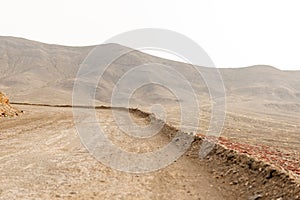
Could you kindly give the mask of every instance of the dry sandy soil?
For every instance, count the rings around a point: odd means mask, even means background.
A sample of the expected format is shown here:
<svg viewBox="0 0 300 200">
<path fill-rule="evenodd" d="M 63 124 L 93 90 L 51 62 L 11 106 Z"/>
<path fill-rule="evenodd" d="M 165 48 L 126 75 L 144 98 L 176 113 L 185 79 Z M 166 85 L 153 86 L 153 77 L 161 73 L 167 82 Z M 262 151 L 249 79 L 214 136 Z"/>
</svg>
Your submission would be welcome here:
<svg viewBox="0 0 300 200">
<path fill-rule="evenodd" d="M 197 161 L 184 156 L 168 167 L 159 171 L 145 174 L 130 174 L 116 171 L 96 161 L 81 144 L 73 125 L 72 113 L 70 108 L 51 108 L 24 106 L 25 114 L 18 118 L 1 119 L 0 146 L 1 150 L 0 157 L 1 161 L 0 170 L 0 199 L 59 199 L 63 198 L 72 199 L 174 199 L 224 199 L 227 190 L 221 188 L 201 164 Z M 101 125 L 107 128 L 108 133 L 112 132 L 116 134 L 119 130 L 112 117 L 111 110 L 106 109 L 97 111 L 101 118 Z M 157 146 L 167 139 L 164 132 L 150 144 Z M 131 147 L 134 141 L 123 140 L 124 146 Z M 139 118 L 140 123 L 146 123 L 145 119 Z"/>
<path fill-rule="evenodd" d="M 166 65 L 183 75 L 191 84 L 194 93 L 198 98 L 200 111 L 196 117 L 200 122 L 195 140 L 191 148 L 185 155 L 168 167 L 152 173 L 142 174 L 129 174 L 116 171 L 96 161 L 81 144 L 74 126 L 71 108 L 64 107 L 30 106 L 31 104 L 72 105 L 73 86 L 79 66 L 94 47 L 70 47 L 46 44 L 19 38 L 0 37 L 0 91 L 10 96 L 13 107 L 7 103 L 0 105 L 0 110 L 6 117 L 0 117 L 0 199 L 87 199 L 91 198 L 100 199 L 251 199 L 299 199 L 300 151 L 300 86 L 299 82 L 300 71 L 282 71 L 270 66 L 255 66 L 236 69 L 219 69 L 224 84 L 226 101 L 225 120 L 220 139 L 214 141 L 218 144 L 205 159 L 200 160 L 198 155 L 199 147 L 206 139 L 213 140 L 205 136 L 208 130 L 211 117 L 211 106 L 216 99 L 210 99 L 207 86 L 201 75 L 205 75 L 213 80 L 215 73 L 211 68 L 197 66 L 197 69 L 190 65 L 156 57 L 116 44 L 99 45 L 100 59 L 97 67 L 105 67 L 110 58 L 123 52 L 129 52 L 115 60 L 105 72 L 94 89 L 91 81 L 99 78 L 94 67 L 89 73 L 87 79 L 80 83 L 86 86 L 86 92 L 79 97 L 86 98 L 93 98 L 97 104 L 110 106 L 111 95 L 115 85 L 125 73 L 137 66 L 149 63 L 158 63 Z M 168 142 L 175 129 L 180 129 L 180 120 L 181 116 L 193 119 L 189 112 L 193 111 L 194 107 L 185 109 L 186 113 L 182 113 L 177 104 L 190 99 L 179 99 L 166 88 L 155 85 L 149 85 L 138 89 L 133 95 L 129 107 L 137 107 L 147 112 L 151 112 L 150 107 L 155 104 L 160 104 L 166 110 L 166 126 L 159 135 L 147 141 L 143 141 L 128 137 L 119 129 L 109 109 L 98 109 L 97 114 L 110 139 L 123 148 L 129 151 L 147 151 L 159 148 Z M 163 69 L 157 69 L 148 73 L 151 77 L 140 74 L 134 77 L 129 85 L 122 85 L 126 88 L 143 81 L 160 80 L 166 81 L 174 88 L 178 89 L 184 97 L 192 94 L 181 85 L 182 81 L 170 76 Z M 137 123 L 143 125 L 148 123 L 146 116 L 136 114 L 135 119 Z M 212 90 L 218 94 L 222 94 L 221 87 L 212 83 Z M 20 114 L 19 109 L 25 112 L 17 117 L 11 117 Z M 18 101 L 29 105 L 17 105 Z M 6 96 L 1 101 L 7 102 Z M 96 91 L 95 96 L 90 91 Z"/>
<path fill-rule="evenodd" d="M 223 129 L 220 133 L 220 141 L 234 149 L 238 149 L 240 152 L 249 154 L 267 162 L 271 163 L 289 172 L 293 173 L 293 175 L 299 178 L 300 174 L 300 136 L 299 132 L 300 128 L 299 121 L 300 123 L 300 116 L 296 115 L 288 117 L 281 113 L 273 114 L 255 112 L 252 110 L 247 110 L 240 108 L 239 109 L 235 108 L 234 109 L 229 107 L 226 116 Z M 167 114 L 167 122 L 180 129 L 180 117 L 181 113 L 177 106 L 167 106 L 168 113 Z M 199 134 L 206 135 L 209 127 L 210 119 L 210 112 L 207 108 L 203 108 L 198 120 L 200 121 Z M 243 147 L 235 148 L 236 144 Z M 145 111 L 150 109 L 144 108 Z M 236 110 L 239 110 L 238 114 Z"/>
<path fill-rule="evenodd" d="M 286 174 L 264 163 L 257 163 L 252 160 L 252 165 L 246 164 L 250 161 L 248 157 L 243 157 L 218 145 L 206 159 L 200 160 L 198 154 L 199 146 L 202 141 L 201 137 L 197 138 L 190 149 L 177 161 L 165 168 L 154 172 L 142 174 L 133 174 L 117 171 L 96 161 L 82 145 L 73 124 L 72 109 L 68 108 L 45 107 L 41 106 L 18 106 L 26 112 L 17 118 L 1 118 L 0 145 L 1 150 L 0 157 L 1 161 L 0 170 L 0 199 L 143 199 L 298 199 L 300 194 L 299 185 Z M 110 109 L 98 109 L 97 114 L 100 123 L 108 137 L 116 144 L 128 151 L 135 152 L 147 151 L 159 148 L 167 143 L 170 135 L 174 134 L 175 129 L 171 127 L 166 127 L 151 140 L 131 139 L 118 128 Z M 137 114 L 132 116 L 138 125 L 147 125 L 149 121 L 146 115 Z"/>
</svg>

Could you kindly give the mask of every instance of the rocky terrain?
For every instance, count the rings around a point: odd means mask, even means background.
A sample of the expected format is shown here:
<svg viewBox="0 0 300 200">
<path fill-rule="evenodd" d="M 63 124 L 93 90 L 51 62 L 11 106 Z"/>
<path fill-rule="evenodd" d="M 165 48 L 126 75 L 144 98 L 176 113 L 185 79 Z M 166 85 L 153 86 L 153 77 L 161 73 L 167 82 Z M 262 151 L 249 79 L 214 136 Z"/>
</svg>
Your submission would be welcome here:
<svg viewBox="0 0 300 200">
<path fill-rule="evenodd" d="M 21 112 L 22 114 L 22 111 L 13 107 L 10 105 L 8 97 L 4 95 L 4 94 L 0 92 L 0 117 L 9 117 L 18 116 Z"/>
<path fill-rule="evenodd" d="M 188 151 L 177 160 L 167 167 L 153 172 L 137 174 L 117 171 L 97 161 L 83 146 L 73 125 L 72 108 L 68 107 L 57 107 L 18 105 L 24 110 L 28 111 L 23 117 L 2 119 L 1 124 L 0 144 L 1 150 L 0 157 L 1 161 L 0 170 L 0 199 L 105 199 L 109 198 L 118 199 L 207 199 L 250 199 L 281 199 L 294 200 L 299 199 L 300 195 L 299 181 L 285 171 L 256 157 L 237 151 L 238 148 L 247 148 L 247 145 L 234 143 L 234 147 L 230 142 L 223 139 L 218 142 L 208 156 L 203 159 L 199 159 L 199 149 L 204 141 L 213 141 L 201 135 L 197 135 Z M 99 119 L 99 124 L 104 128 L 105 132 L 114 144 L 127 151 L 138 153 L 163 147 L 176 133 L 176 128 L 167 125 L 152 139 L 140 139 L 131 137 L 121 130 L 116 122 L 111 108 L 103 107 L 96 110 L 96 114 Z M 135 109 L 132 110 L 134 119 L 139 125 L 144 126 L 148 124 L 148 114 Z M 125 108 L 118 113 L 126 112 Z"/>
<path fill-rule="evenodd" d="M 182 129 L 181 118 L 183 113 L 179 104 L 185 99 L 179 99 L 166 88 L 155 85 L 147 85 L 135 91 L 128 106 L 136 108 L 133 112 L 144 113 L 134 115 L 135 122 L 142 126 L 147 126 L 147 117 L 153 105 L 160 104 L 165 110 L 165 125 L 158 135 L 146 141 L 129 136 L 120 129 L 111 111 L 111 96 L 115 85 L 122 76 L 136 66 L 148 63 L 160 63 L 171 67 L 184 75 L 185 79 L 190 80 L 196 96 L 200 98 L 197 133 L 192 146 L 180 159 L 163 169 L 146 174 L 128 174 L 114 170 L 96 161 L 82 145 L 76 131 L 72 114 L 72 93 L 77 71 L 84 59 L 94 47 L 70 47 L 46 44 L 19 38 L 7 37 L 0 37 L 0 90 L 9 96 L 11 101 L 0 92 L 0 162 L 0 199 L 156 199 L 273 199 L 277 200 L 288 199 L 300 199 L 299 179 L 300 171 L 300 106 L 300 71 L 281 71 L 270 66 L 260 65 L 236 69 L 218 69 L 223 78 L 226 98 L 226 116 L 220 137 L 208 137 L 214 99 L 210 99 L 208 86 L 200 76 L 196 76 L 195 69 L 190 65 L 160 58 L 137 51 L 132 51 L 114 61 L 101 78 L 95 90 L 94 102 L 98 106 L 95 112 L 101 125 L 112 141 L 123 149 L 137 153 L 161 148 L 168 143 L 175 131 Z M 130 50 L 130 48 L 116 44 L 99 45 L 103 61 L 98 67 L 104 65 L 106 57 Z M 190 95 L 177 80 L 167 76 L 163 70 L 158 69 L 154 72 L 148 71 L 156 80 L 165 80 L 185 96 Z M 199 159 L 199 147 L 207 141 L 216 143 L 210 154 L 203 159 Z M 213 73 L 211 69 L 198 66 L 200 72 L 210 77 Z M 133 85 L 144 79 L 152 81 L 141 74 L 129 83 Z M 98 76 L 92 71 L 89 78 L 84 84 L 88 85 Z M 82 94 L 83 99 L 91 97 L 90 90 L 86 94 Z M 221 89 L 215 86 L 213 90 L 219 95 Z M 20 117 L 13 117 L 22 113 L 15 106 L 25 111 Z M 184 117 L 191 119 L 189 112 L 189 108 Z"/>
</svg>

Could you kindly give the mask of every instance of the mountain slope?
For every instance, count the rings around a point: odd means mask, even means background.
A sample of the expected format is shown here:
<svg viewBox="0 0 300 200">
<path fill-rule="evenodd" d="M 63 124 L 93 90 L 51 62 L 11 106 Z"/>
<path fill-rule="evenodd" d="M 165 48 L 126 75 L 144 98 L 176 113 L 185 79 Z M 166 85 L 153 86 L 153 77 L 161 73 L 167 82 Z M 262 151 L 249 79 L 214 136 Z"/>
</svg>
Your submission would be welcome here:
<svg viewBox="0 0 300 200">
<path fill-rule="evenodd" d="M 71 99 L 74 81 L 80 65 L 88 54 L 94 47 L 70 47 L 55 45 L 51 45 L 19 38 L 7 37 L 0 37 L 0 88 L 10 96 L 13 101 L 24 101 L 34 103 L 49 103 L 62 104 L 71 103 Z M 233 69 L 221 69 L 219 70 L 223 78 L 228 102 L 229 106 L 248 108 L 258 110 L 262 109 L 289 112 L 294 112 L 294 107 L 298 112 L 300 99 L 300 72 L 282 71 L 269 66 L 254 66 L 250 67 Z M 129 48 L 116 44 L 105 44 L 98 47 L 102 53 L 103 66 L 106 62 L 106 56 L 116 55 L 121 52 L 130 52 L 114 61 L 105 72 L 100 81 L 96 90 L 96 99 L 102 102 L 110 102 L 112 92 L 115 85 L 125 73 L 137 66 L 149 63 L 157 63 L 166 65 L 171 67 L 182 75 L 191 84 L 197 95 L 206 102 L 208 102 L 208 89 L 204 81 L 194 67 L 190 65 L 156 57 L 137 51 L 133 51 Z M 158 102 L 173 103 L 178 101 L 174 95 L 164 87 L 158 86 L 148 85 L 136 91 L 133 97 L 138 102 L 148 104 Z M 147 72 L 152 75 L 155 80 L 165 80 L 181 92 L 189 95 L 180 82 L 171 76 L 169 78 L 162 69 L 154 72 L 152 71 Z M 201 67 L 196 68 L 203 74 L 213 79 L 213 70 L 209 68 Z M 142 76 L 136 76 L 131 84 L 135 84 L 143 79 L 151 79 Z M 97 79 L 98 77 L 91 73 L 90 79 Z M 213 88 L 217 93 L 220 88 L 213 85 Z"/>
<path fill-rule="evenodd" d="M 42 101 L 46 97 L 56 96 L 56 98 L 64 98 L 64 92 L 60 88 L 55 87 L 55 83 L 61 82 L 60 87 L 68 87 L 68 79 L 71 79 L 75 77 L 78 67 L 85 56 L 92 47 L 77 48 L 71 47 L 66 47 L 55 45 L 49 45 L 18 38 L 6 37 L 0 37 L 0 87 L 8 94 L 12 97 L 12 100 L 22 101 L 23 100 L 28 101 L 36 99 Z M 41 95 L 45 97 L 37 98 Z"/>
<path fill-rule="evenodd" d="M 181 75 L 179 79 L 173 74 L 154 65 L 147 65 L 141 70 L 136 72 L 126 83 L 119 86 L 125 90 L 116 94 L 116 99 L 122 101 L 124 93 L 128 94 L 135 85 L 144 81 L 154 82 L 159 81 L 167 83 L 167 88 L 163 85 L 146 85 L 137 89 L 130 100 L 130 107 L 138 107 L 145 111 L 154 112 L 148 108 L 155 104 L 161 104 L 166 114 L 166 121 L 180 129 L 182 117 L 188 118 L 189 126 L 196 126 L 193 122 L 196 118 L 200 123 L 196 131 L 205 134 L 216 126 L 210 126 L 212 114 L 211 108 L 216 99 L 210 99 L 209 92 L 214 92 L 218 98 L 222 96 L 222 86 L 214 84 L 214 69 L 196 66 L 196 68 L 188 64 L 173 61 L 153 56 L 116 44 L 105 44 L 98 47 L 99 55 L 97 65 L 85 72 L 89 75 L 83 80 L 79 80 L 88 89 L 79 97 L 83 100 L 94 96 L 97 104 L 110 104 L 111 96 L 115 86 L 126 75 L 138 66 L 151 63 L 163 64 Z M 233 140 L 254 145 L 260 144 L 286 153 L 296 159 L 300 159 L 300 141 L 299 137 L 300 121 L 300 71 L 282 71 L 269 66 L 260 65 L 235 69 L 218 69 L 224 81 L 226 100 L 226 110 L 220 110 L 226 112 L 226 118 L 220 134 Z M 79 66 L 94 47 L 69 47 L 45 44 L 18 38 L 6 37 L 0 37 L 0 90 L 9 96 L 12 102 L 22 102 L 54 105 L 59 104 L 72 104 L 72 99 L 73 86 Z M 117 59 L 106 69 L 97 86 L 94 94 L 93 81 L 98 81 L 98 67 L 104 69 L 110 58 L 123 52 L 128 52 Z M 194 94 L 199 98 L 199 113 L 189 101 Z M 189 91 L 183 84 L 185 82 L 190 83 L 193 91 Z M 211 88 L 207 87 L 205 81 L 201 76 L 205 76 L 210 83 Z M 181 109 L 181 103 L 185 103 L 191 107 Z M 179 91 L 180 97 L 176 96 L 171 89 Z M 192 113 L 200 115 L 195 117 Z"/>
</svg>

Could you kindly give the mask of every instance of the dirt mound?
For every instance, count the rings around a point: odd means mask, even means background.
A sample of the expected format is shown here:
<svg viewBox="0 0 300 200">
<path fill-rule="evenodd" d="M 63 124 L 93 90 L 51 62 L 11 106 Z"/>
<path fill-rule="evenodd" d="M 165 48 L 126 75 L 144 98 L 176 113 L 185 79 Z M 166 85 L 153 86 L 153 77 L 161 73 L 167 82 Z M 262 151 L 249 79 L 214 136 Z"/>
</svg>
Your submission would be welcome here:
<svg viewBox="0 0 300 200">
<path fill-rule="evenodd" d="M 199 134 L 193 144 L 191 148 L 190 156 L 198 159 L 198 155 L 199 147 L 202 145 L 203 141 L 212 142 L 216 144 L 213 149 L 203 161 L 211 171 L 210 171 L 217 182 L 222 185 L 230 185 L 232 193 L 232 197 L 236 196 L 240 199 L 300 199 L 300 188 L 299 179 L 296 178 L 298 171 L 296 170 L 287 170 L 286 166 L 280 166 L 265 159 L 267 150 L 261 151 L 262 156 L 258 156 L 258 151 L 247 145 L 232 142 L 223 138 L 217 139 L 213 138 L 211 139 Z"/>
<path fill-rule="evenodd" d="M 21 112 L 22 114 L 22 111 L 11 106 L 9 102 L 9 98 L 7 96 L 0 92 L 0 117 L 7 117 L 10 116 L 8 117 L 18 116 Z"/>
</svg>

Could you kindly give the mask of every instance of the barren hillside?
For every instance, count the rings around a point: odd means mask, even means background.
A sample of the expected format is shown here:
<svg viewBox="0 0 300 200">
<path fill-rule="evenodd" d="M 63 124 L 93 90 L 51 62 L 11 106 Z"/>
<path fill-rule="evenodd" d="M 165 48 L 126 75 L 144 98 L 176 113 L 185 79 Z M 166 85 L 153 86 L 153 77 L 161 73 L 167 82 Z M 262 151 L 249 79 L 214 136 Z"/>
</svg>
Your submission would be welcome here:
<svg viewBox="0 0 300 200">
<path fill-rule="evenodd" d="M 190 115 L 193 107 L 184 110 L 186 119 L 196 118 L 200 122 L 197 126 L 197 136 L 190 150 L 179 160 L 165 169 L 145 175 L 136 175 L 119 173 L 95 161 L 81 145 L 75 129 L 71 111 L 73 86 L 80 65 L 94 47 L 69 47 L 42 43 L 14 37 L 0 37 L 0 90 L 9 96 L 11 104 L 6 96 L 0 93 L 0 116 L 15 116 L 21 112 L 13 107 L 17 104 L 26 112 L 21 117 L 0 119 L 1 173 L 0 198 L 8 199 L 41 198 L 45 199 L 62 198 L 121 198 L 122 195 L 129 199 L 165 199 L 169 198 L 190 199 L 248 199 L 299 199 L 300 187 L 296 183 L 300 175 L 299 165 L 300 155 L 300 71 L 283 71 L 270 66 L 260 65 L 235 69 L 219 69 L 224 83 L 226 101 L 225 122 L 219 139 L 215 139 L 218 145 L 205 160 L 200 161 L 197 150 L 209 131 L 213 105 L 216 99 L 211 99 L 209 91 L 222 95 L 222 88 L 218 84 L 208 88 L 204 79 L 197 72 L 210 78 L 214 78 L 214 72 L 211 68 L 196 66 L 160 58 L 117 44 L 103 44 L 98 47 L 100 63 L 86 73 L 90 76 L 83 82 L 87 90 L 81 95 L 82 99 L 93 98 L 97 105 L 111 106 L 111 98 L 114 88 L 126 73 L 137 66 L 152 63 L 164 64 L 182 75 L 182 79 L 190 82 L 194 94 L 198 99 L 199 112 L 197 117 Z M 182 111 L 180 106 L 183 102 L 189 104 L 189 98 L 179 99 L 172 91 L 160 85 L 144 85 L 133 93 L 128 107 L 134 107 L 146 112 L 152 112 L 151 106 L 161 104 L 166 114 L 166 126 L 172 125 L 172 131 L 181 130 Z M 121 99 L 128 89 L 143 81 L 159 80 L 167 83 L 180 92 L 183 97 L 191 96 L 191 92 L 168 72 L 159 68 L 153 68 L 149 67 L 138 73 L 122 86 L 125 92 L 117 94 L 117 100 Z M 170 129 L 164 130 L 152 140 L 144 142 L 124 136 L 114 138 L 116 143 L 125 149 L 133 150 L 142 149 L 139 144 L 147 150 L 159 148 L 167 139 Z M 124 133 L 118 127 L 112 114 L 108 109 L 99 109 L 96 113 L 105 130 L 113 136 Z M 123 52 L 127 53 L 113 61 L 99 80 L 98 85 L 93 89 L 92 80 L 98 80 L 97 69 L 105 67 L 110 58 Z M 143 117 L 139 116 L 136 121 L 146 126 L 148 121 Z"/>
<path fill-rule="evenodd" d="M 46 44 L 13 37 L 0 37 L 0 85 L 3 91 L 9 95 L 13 101 L 23 101 L 43 103 L 49 99 L 44 97 L 50 97 L 54 95 L 57 102 L 51 103 L 62 103 L 71 102 L 71 94 L 73 87 L 73 83 L 80 65 L 93 47 L 70 47 Z M 219 69 L 224 80 L 227 98 L 229 103 L 233 101 L 235 105 L 242 105 L 242 107 L 256 107 L 260 110 L 262 108 L 269 110 L 294 111 L 299 111 L 300 91 L 299 78 L 300 72 L 282 71 L 269 66 L 257 66 L 235 69 Z M 97 89 L 97 96 L 96 100 L 107 101 L 110 99 L 111 91 L 115 83 L 128 70 L 139 65 L 150 63 L 158 63 L 170 66 L 185 76 L 187 80 L 193 80 L 191 82 L 197 94 L 203 96 L 207 95 L 208 90 L 203 79 L 196 74 L 194 68 L 186 64 L 156 57 L 137 51 L 131 51 L 130 48 L 115 44 L 106 44 L 99 47 L 100 51 L 103 52 L 103 65 L 105 62 L 105 56 L 118 55 L 118 53 L 130 51 L 113 62 L 103 76 Z M 141 91 L 137 96 L 145 96 L 144 92 L 151 93 L 146 100 L 152 101 L 166 99 L 172 101 L 172 97 L 166 92 L 161 92 L 161 88 L 149 86 L 147 89 Z M 198 67 L 199 71 L 204 74 L 209 74 L 213 71 L 204 67 Z M 170 79 L 168 81 L 178 88 L 182 86 Z M 157 79 L 164 79 L 163 74 L 158 71 L 154 76 L 162 76 Z M 99 78 L 92 75 L 91 78 Z"/>
</svg>

